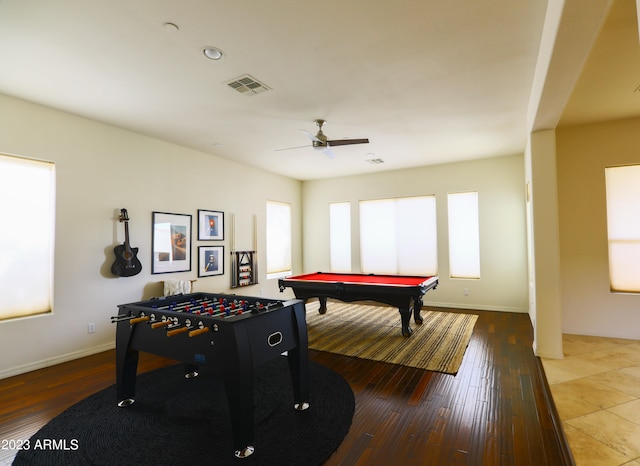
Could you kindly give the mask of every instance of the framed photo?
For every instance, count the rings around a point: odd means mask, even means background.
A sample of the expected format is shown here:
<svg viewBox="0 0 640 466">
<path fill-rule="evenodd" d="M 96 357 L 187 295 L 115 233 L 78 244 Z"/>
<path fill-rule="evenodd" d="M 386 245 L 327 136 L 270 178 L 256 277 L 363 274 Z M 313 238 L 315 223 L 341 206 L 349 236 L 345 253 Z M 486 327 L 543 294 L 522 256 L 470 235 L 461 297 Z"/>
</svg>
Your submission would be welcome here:
<svg viewBox="0 0 640 466">
<path fill-rule="evenodd" d="M 220 275 L 224 275 L 224 246 L 200 246 L 198 249 L 198 276 L 201 277 Z"/>
<path fill-rule="evenodd" d="M 191 239 L 192 215 L 167 213 L 161 212 L 152 212 L 152 274 L 156 274 L 189 271 L 191 270 Z"/>
<path fill-rule="evenodd" d="M 224 212 L 204 210 L 198 209 L 198 240 L 224 240 Z"/>
</svg>

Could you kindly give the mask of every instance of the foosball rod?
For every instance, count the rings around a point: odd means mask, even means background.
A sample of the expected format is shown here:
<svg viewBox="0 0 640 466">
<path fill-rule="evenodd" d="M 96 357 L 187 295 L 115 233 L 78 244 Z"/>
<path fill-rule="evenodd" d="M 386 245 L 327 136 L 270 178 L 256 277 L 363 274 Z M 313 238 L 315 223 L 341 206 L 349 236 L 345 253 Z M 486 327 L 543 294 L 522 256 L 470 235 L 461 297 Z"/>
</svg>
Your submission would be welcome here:
<svg viewBox="0 0 640 466">
<path fill-rule="evenodd" d="M 125 321 L 131 318 L 131 317 L 128 313 L 127 315 L 123 315 L 111 316 L 111 323 L 116 323 L 121 321 Z"/>
</svg>

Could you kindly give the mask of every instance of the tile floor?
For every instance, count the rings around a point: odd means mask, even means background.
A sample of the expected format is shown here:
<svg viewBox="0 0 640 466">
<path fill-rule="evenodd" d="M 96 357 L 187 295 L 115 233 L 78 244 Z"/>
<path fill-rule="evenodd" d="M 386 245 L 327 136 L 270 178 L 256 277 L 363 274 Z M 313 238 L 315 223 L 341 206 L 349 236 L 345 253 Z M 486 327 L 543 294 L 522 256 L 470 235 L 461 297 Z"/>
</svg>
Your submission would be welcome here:
<svg viewBox="0 0 640 466">
<path fill-rule="evenodd" d="M 548 381 L 566 436 L 577 466 L 615 466 L 619 465 L 640 466 L 640 340 L 631 340 L 571 335 L 563 335 L 564 360 L 542 359 Z"/>
</svg>

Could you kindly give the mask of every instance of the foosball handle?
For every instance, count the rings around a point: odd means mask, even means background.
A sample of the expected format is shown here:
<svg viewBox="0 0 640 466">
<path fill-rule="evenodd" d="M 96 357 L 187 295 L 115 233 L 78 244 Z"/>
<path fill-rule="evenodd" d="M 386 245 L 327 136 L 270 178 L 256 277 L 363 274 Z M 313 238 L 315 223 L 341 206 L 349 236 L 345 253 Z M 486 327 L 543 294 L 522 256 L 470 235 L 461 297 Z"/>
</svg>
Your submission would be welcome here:
<svg viewBox="0 0 640 466">
<path fill-rule="evenodd" d="M 202 328 L 190 331 L 188 335 L 190 337 L 192 337 L 200 335 L 208 332 L 209 330 L 209 328 L 208 327 L 204 327 Z"/>
<path fill-rule="evenodd" d="M 170 330 L 167 331 L 167 336 L 169 337 L 182 333 L 189 331 L 189 328 L 187 327 L 181 327 L 181 328 Z"/>
<path fill-rule="evenodd" d="M 147 316 L 140 316 L 142 317 L 133 318 L 129 321 L 131 325 L 136 324 L 142 322 L 149 321 L 151 317 Z"/>
<path fill-rule="evenodd" d="M 155 322 L 151 324 L 151 328 L 154 329 L 163 327 L 168 326 L 173 324 L 174 323 L 170 320 L 165 320 L 167 321 Z"/>
</svg>

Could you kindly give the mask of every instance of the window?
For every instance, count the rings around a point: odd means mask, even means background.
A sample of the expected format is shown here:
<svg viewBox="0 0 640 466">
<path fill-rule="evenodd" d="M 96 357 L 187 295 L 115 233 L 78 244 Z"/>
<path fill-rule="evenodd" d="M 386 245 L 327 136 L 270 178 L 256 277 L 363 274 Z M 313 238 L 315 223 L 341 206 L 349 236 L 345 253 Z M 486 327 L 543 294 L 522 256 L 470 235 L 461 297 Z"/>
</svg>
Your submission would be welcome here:
<svg viewBox="0 0 640 466">
<path fill-rule="evenodd" d="M 329 205 L 330 213 L 330 267 L 332 272 L 351 272 L 351 235 L 350 202 L 343 202 L 341 203 L 332 203 Z"/>
<path fill-rule="evenodd" d="M 360 227 L 361 267 L 363 273 L 381 273 L 415 275 L 420 274 L 437 275 L 437 240 L 435 195 L 406 198 L 360 201 Z"/>
<path fill-rule="evenodd" d="M 605 168 L 608 239 L 610 286 L 613 292 L 640 292 L 640 241 L 640 165 Z"/>
<path fill-rule="evenodd" d="M 451 278 L 480 279 L 479 231 L 478 198 L 478 192 L 460 193 L 448 194 L 448 218 L 449 240 L 449 262 Z"/>
<path fill-rule="evenodd" d="M 52 163 L 43 162 L 4 155 L 0 155 L 0 208 L 3 218 L 0 230 L 0 292 L 0 319 L 8 319 L 51 312 L 53 265 L 54 215 L 54 167 Z"/>
<path fill-rule="evenodd" d="M 267 265 L 267 278 L 275 278 L 291 274 L 291 208 L 289 204 L 277 202 L 267 201 L 266 221 Z"/>
</svg>

